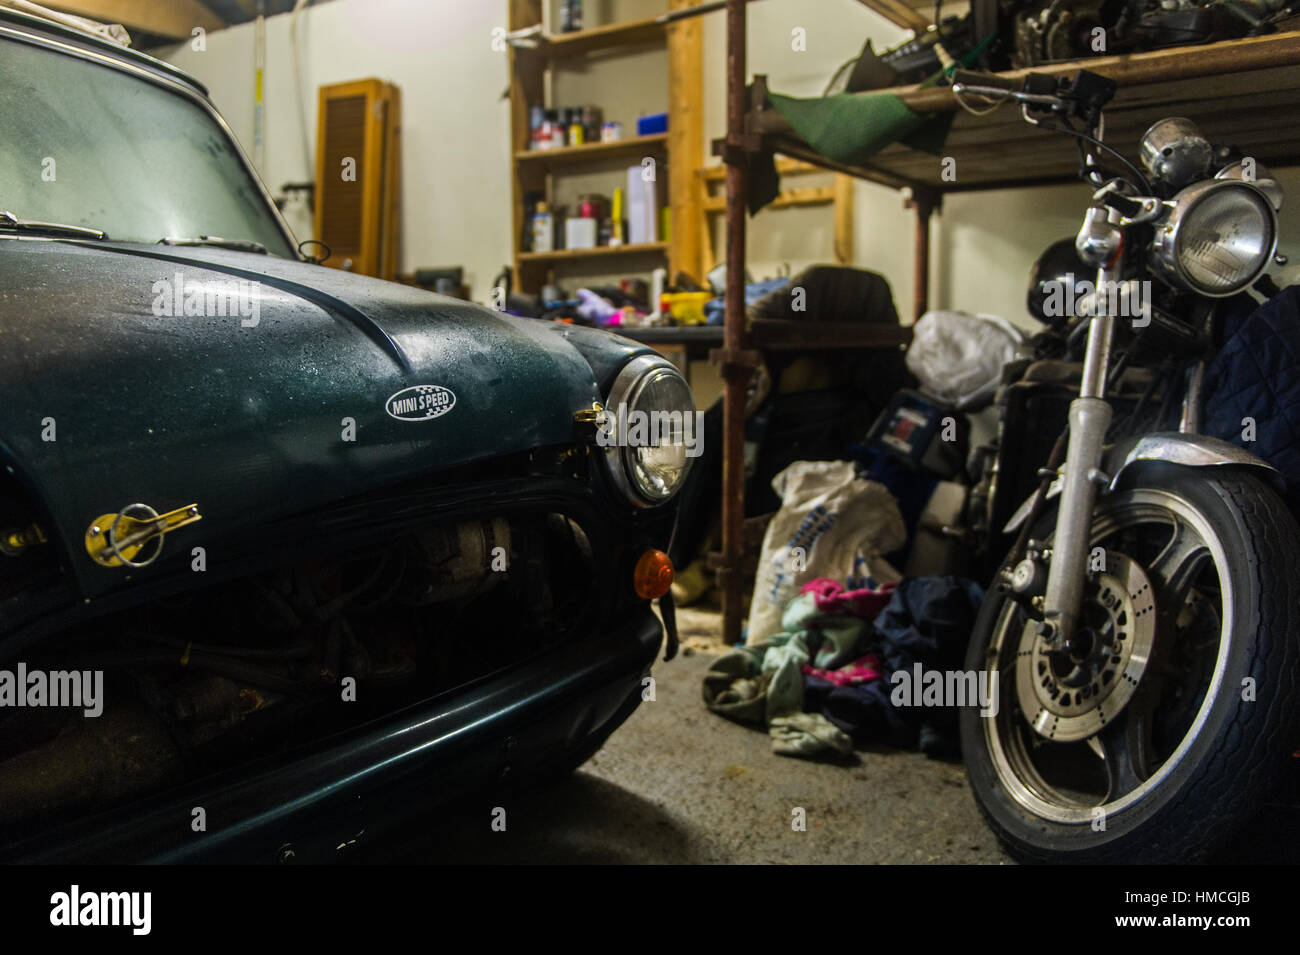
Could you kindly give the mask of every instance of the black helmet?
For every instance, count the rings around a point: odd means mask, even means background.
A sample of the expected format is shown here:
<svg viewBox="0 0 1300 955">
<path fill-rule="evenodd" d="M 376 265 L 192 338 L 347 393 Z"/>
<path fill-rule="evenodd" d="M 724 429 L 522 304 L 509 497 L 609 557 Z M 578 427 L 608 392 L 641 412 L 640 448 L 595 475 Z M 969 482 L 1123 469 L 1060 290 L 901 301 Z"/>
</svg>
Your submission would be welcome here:
<svg viewBox="0 0 1300 955">
<path fill-rule="evenodd" d="M 1079 283 L 1088 282 L 1090 286 L 1095 270 L 1091 268 L 1079 257 L 1073 237 L 1054 242 L 1040 255 L 1031 268 L 1027 302 L 1028 311 L 1039 320 L 1050 325 L 1066 324 L 1073 315 L 1070 303 L 1077 303 L 1080 296 Z"/>
</svg>

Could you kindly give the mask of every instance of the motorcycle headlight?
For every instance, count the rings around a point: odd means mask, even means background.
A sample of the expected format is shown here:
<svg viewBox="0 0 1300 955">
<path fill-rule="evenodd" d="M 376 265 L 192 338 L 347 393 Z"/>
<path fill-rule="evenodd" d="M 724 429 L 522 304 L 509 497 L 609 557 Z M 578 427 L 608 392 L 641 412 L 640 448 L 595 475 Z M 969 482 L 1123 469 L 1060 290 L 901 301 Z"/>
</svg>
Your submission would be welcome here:
<svg viewBox="0 0 1300 955">
<path fill-rule="evenodd" d="M 693 399 L 688 385 L 680 373 L 670 362 L 659 356 L 642 355 L 632 360 L 620 372 L 611 389 L 605 409 L 605 423 L 598 434 L 598 444 L 605 448 L 606 460 L 615 483 L 634 506 L 647 507 L 666 502 L 681 489 L 694 457 L 699 453 L 701 436 L 698 432 Z"/>
<path fill-rule="evenodd" d="M 1272 203 L 1259 189 L 1243 181 L 1223 179 L 1199 182 L 1180 191 L 1171 202 L 1172 208 L 1165 222 L 1157 227 L 1153 248 L 1152 264 L 1155 271 L 1171 284 L 1210 297 L 1223 297 L 1236 293 L 1249 285 L 1264 271 L 1275 251 L 1277 240 L 1277 218 Z"/>
</svg>

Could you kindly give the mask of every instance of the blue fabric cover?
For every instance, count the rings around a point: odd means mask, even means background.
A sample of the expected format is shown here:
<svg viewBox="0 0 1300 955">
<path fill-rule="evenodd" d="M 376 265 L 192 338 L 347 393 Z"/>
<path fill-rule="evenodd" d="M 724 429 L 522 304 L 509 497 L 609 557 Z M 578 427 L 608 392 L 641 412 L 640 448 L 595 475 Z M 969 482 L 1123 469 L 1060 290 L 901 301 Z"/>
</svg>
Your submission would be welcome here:
<svg viewBox="0 0 1300 955">
<path fill-rule="evenodd" d="M 1293 512 L 1300 511 L 1300 286 L 1290 286 L 1257 308 L 1248 296 L 1239 296 L 1224 304 L 1223 345 L 1206 370 L 1203 432 L 1242 447 L 1278 468 L 1287 483 L 1287 501 Z M 1247 440 L 1248 418 L 1254 420 L 1255 441 Z"/>
</svg>

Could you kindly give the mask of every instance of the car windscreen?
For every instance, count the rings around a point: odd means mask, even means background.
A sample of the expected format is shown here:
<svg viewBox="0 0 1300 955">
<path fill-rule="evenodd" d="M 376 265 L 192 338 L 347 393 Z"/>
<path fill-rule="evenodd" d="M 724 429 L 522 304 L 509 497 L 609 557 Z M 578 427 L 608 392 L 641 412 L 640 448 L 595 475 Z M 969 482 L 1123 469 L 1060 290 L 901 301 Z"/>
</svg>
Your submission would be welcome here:
<svg viewBox="0 0 1300 955">
<path fill-rule="evenodd" d="M 166 237 L 190 238 L 202 235 L 259 241 L 274 255 L 294 255 L 265 196 L 240 159 L 237 148 L 219 123 L 197 102 L 146 79 L 78 56 L 0 37 L 0 208 L 22 218 L 102 229 L 112 240 L 154 242 Z"/>
</svg>

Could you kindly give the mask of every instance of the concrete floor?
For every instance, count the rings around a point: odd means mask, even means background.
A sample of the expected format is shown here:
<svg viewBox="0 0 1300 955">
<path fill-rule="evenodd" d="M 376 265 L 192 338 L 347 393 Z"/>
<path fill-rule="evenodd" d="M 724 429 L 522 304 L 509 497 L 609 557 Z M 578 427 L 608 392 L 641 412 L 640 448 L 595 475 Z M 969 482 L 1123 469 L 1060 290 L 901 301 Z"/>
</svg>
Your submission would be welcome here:
<svg viewBox="0 0 1300 955">
<path fill-rule="evenodd" d="M 980 818 L 960 763 L 932 760 L 918 753 L 889 750 L 859 751 L 851 764 L 837 765 L 773 755 L 766 732 L 737 724 L 707 711 L 701 700 L 701 681 L 715 655 L 721 652 L 717 613 L 679 610 L 684 652 L 675 661 L 656 665 L 656 701 L 643 703 L 611 740 L 571 779 L 544 790 L 521 793 L 498 801 L 506 810 L 506 831 L 494 833 L 490 826 L 492 805 L 474 799 L 439 814 L 436 823 L 381 853 L 389 862 L 824 863 L 1002 863 L 1010 861 Z M 807 831 L 792 830 L 793 808 L 806 810 Z"/>
</svg>

